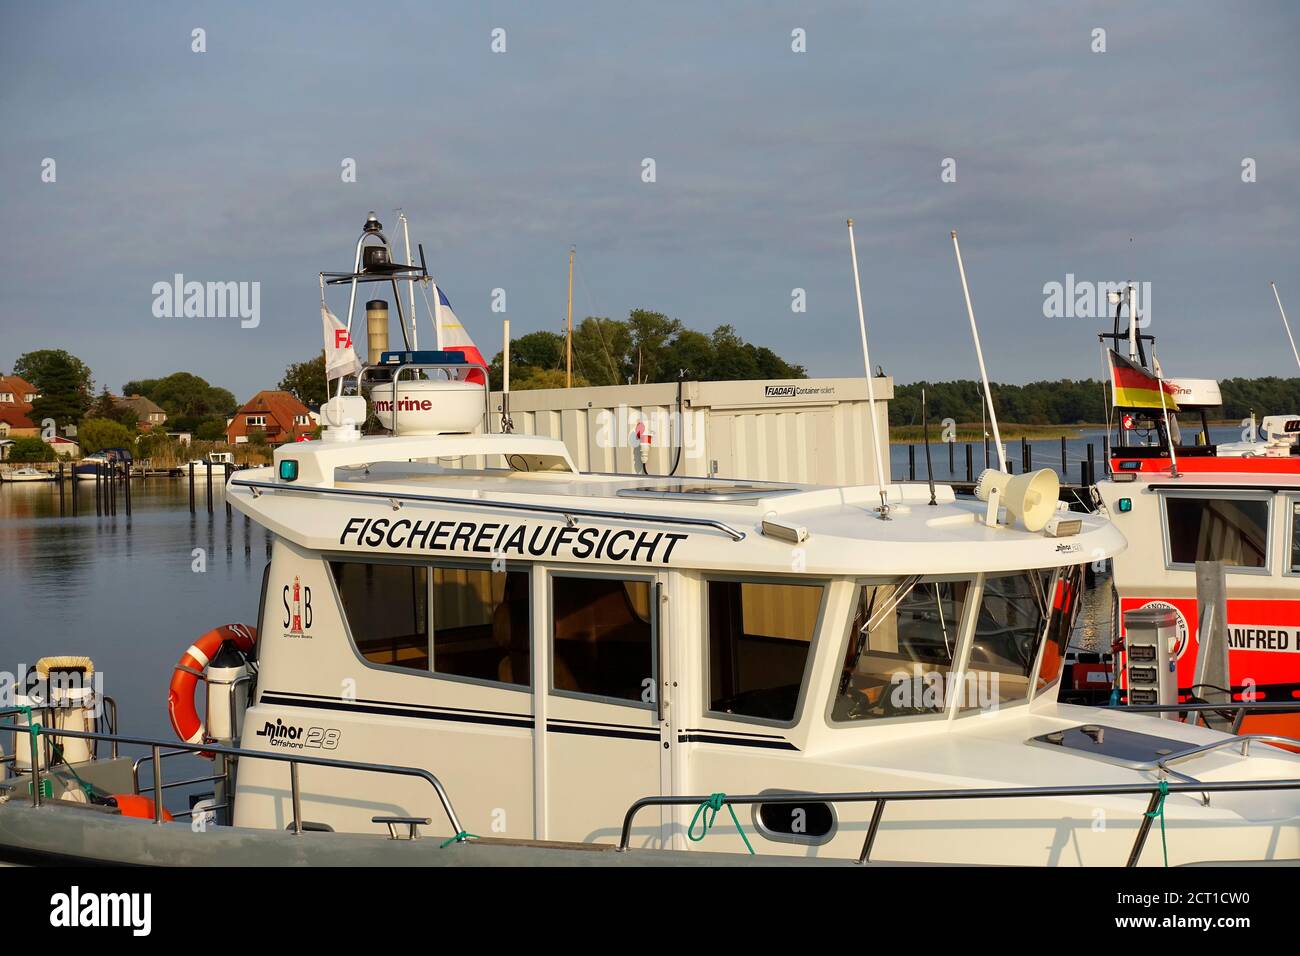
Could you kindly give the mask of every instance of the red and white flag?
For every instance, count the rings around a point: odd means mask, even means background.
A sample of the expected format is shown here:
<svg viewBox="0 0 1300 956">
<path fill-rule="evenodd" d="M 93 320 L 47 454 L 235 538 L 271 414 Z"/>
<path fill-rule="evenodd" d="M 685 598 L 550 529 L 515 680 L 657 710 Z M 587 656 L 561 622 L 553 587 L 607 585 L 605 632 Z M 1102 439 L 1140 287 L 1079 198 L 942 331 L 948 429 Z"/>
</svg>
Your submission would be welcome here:
<svg viewBox="0 0 1300 956">
<path fill-rule="evenodd" d="M 455 313 L 441 288 L 437 288 L 438 305 L 437 316 L 440 348 L 445 351 L 457 351 L 462 353 L 467 361 L 484 365 L 488 364 Z M 486 384 L 483 372 L 477 368 L 461 373 L 465 380 L 479 384 Z"/>
<path fill-rule="evenodd" d="M 338 318 L 322 303 L 321 312 L 324 329 L 324 349 L 327 381 L 358 373 L 362 366 L 353 348 L 350 335 Z"/>
</svg>

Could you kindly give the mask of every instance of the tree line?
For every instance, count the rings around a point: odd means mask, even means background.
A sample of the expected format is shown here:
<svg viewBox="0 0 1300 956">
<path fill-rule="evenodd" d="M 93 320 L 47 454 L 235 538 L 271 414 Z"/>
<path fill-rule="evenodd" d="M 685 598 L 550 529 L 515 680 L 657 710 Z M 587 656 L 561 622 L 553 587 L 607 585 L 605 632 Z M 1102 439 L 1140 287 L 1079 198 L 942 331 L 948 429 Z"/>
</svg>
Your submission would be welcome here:
<svg viewBox="0 0 1300 956">
<path fill-rule="evenodd" d="M 226 420 L 238 406 L 232 393 L 188 372 L 177 372 L 161 378 L 130 381 L 122 385 L 122 397 L 140 395 L 154 401 L 168 416 L 165 426 L 150 433 L 141 432 L 135 412 L 116 403 L 106 385 L 97 394 L 92 371 L 82 360 L 63 349 L 45 349 L 25 353 L 14 361 L 12 372 L 32 385 L 39 394 L 28 417 L 37 427 L 50 420 L 62 435 L 74 426 L 81 451 L 88 453 L 111 447 L 135 447 L 136 451 L 148 455 L 151 446 L 167 442 L 166 431 L 190 432 L 198 440 L 224 441 Z M 20 455 L 28 460 L 51 460 L 52 452 L 40 439 L 32 439 L 12 451 L 11 458 Z"/>
<path fill-rule="evenodd" d="M 1110 397 L 1102 382 L 1095 379 L 1063 379 L 1018 385 L 990 383 L 994 405 L 1000 420 L 1029 425 L 1070 425 L 1103 423 L 1106 419 Z M 943 382 L 919 382 L 896 386 L 889 416 L 891 425 L 921 425 L 921 393 L 924 388 L 928 416 L 931 423 L 950 418 L 959 423 L 973 423 L 982 421 L 983 392 L 980 383 L 971 379 Z M 1224 404 L 1210 414 L 1216 418 L 1239 420 L 1255 415 L 1300 413 L 1300 378 L 1270 377 L 1230 378 L 1219 381 Z"/>
</svg>

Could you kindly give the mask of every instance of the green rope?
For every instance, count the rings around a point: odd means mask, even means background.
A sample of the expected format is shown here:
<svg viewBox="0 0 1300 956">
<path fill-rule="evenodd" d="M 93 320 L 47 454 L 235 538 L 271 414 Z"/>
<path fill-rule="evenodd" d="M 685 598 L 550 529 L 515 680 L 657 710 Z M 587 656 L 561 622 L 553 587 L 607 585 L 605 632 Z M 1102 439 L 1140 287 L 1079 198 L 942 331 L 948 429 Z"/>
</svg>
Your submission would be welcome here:
<svg viewBox="0 0 1300 956">
<path fill-rule="evenodd" d="M 454 843 L 463 842 L 467 840 L 480 838 L 476 835 L 463 830 L 442 842 L 439 847 L 441 849 L 445 848 Z"/>
<path fill-rule="evenodd" d="M 22 712 L 28 725 L 28 732 L 31 738 L 32 754 L 31 758 L 34 767 L 38 762 L 40 756 L 39 749 L 39 737 L 42 731 L 42 726 L 33 720 L 33 709 L 29 706 L 20 706 L 16 709 Z M 60 744 L 51 740 L 52 755 L 61 760 L 88 798 L 93 800 L 97 795 L 95 789 L 84 781 L 68 761 Z M 53 788 L 53 781 L 47 777 L 41 781 L 41 796 L 52 798 Z"/>
<path fill-rule="evenodd" d="M 31 744 L 31 756 L 33 779 L 35 777 L 40 758 L 39 743 L 39 737 L 42 729 L 40 723 L 33 721 L 33 709 L 29 706 L 21 705 L 16 708 L 22 713 L 26 722 Z M 52 799 L 53 791 L 53 782 L 48 776 L 40 781 L 40 797 Z M 29 792 L 33 792 L 36 788 L 34 783 L 28 785 Z"/>
<path fill-rule="evenodd" d="M 699 805 L 688 828 L 687 836 L 691 842 L 701 842 L 712 828 L 722 807 L 725 806 L 750 855 L 756 854 L 738 819 L 733 806 L 726 802 L 726 793 L 718 792 L 713 794 Z M 702 828 L 698 836 L 695 834 L 697 822 L 702 822 Z"/>
<path fill-rule="evenodd" d="M 1159 783 L 1159 797 L 1156 807 L 1151 811 L 1143 814 L 1147 817 L 1152 818 L 1159 817 L 1164 861 L 1164 866 L 1168 868 L 1168 857 L 1165 826 L 1165 819 L 1164 806 L 1166 798 L 1169 793 L 1169 786 L 1167 781 L 1162 779 Z"/>
</svg>

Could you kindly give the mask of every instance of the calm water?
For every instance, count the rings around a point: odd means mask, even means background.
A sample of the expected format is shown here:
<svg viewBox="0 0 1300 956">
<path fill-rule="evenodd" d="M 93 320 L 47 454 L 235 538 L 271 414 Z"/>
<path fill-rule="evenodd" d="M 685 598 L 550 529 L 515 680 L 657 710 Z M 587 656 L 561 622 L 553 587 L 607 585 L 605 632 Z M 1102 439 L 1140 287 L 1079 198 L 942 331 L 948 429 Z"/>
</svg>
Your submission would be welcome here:
<svg viewBox="0 0 1300 956">
<path fill-rule="evenodd" d="M 189 515 L 187 483 L 173 478 L 133 481 L 133 515 L 127 518 L 120 493 L 117 516 L 96 517 L 93 482 L 78 482 L 80 517 L 60 517 L 56 483 L 0 484 L 0 670 L 14 675 L 43 655 L 86 654 L 104 676 L 104 691 L 118 700 L 121 732 L 172 738 L 165 705 L 173 666 L 194 638 L 215 625 L 240 621 L 252 623 L 257 613 L 262 570 L 267 558 L 268 534 L 236 512 L 228 519 L 215 481 L 214 515 L 207 515 L 200 483 L 196 500 L 198 513 Z M 207 570 L 194 571 L 195 549 L 203 549 Z"/>
<path fill-rule="evenodd" d="M 1088 444 L 1094 445 L 1097 477 L 1101 477 L 1104 452 L 1104 430 L 1084 430 L 1077 438 L 1066 438 L 1066 472 L 1062 472 L 1061 442 L 1059 438 L 1030 441 L 1032 468 L 1052 468 L 1070 482 L 1080 481 L 1080 464 L 1086 461 Z M 938 441 L 939 429 L 932 426 L 930 447 L 935 479 L 941 481 L 949 480 L 964 481 L 966 477 L 965 443 L 957 443 L 953 449 L 953 470 L 948 469 L 948 446 Z M 892 444 L 890 450 L 891 474 L 894 479 L 906 480 L 909 474 L 908 444 Z M 1217 443 L 1243 441 L 1242 429 L 1232 426 L 1211 428 L 1211 439 Z M 1017 439 L 1004 442 L 1008 461 L 1017 474 L 1021 472 L 1021 442 Z M 915 473 L 918 480 L 924 480 L 926 476 L 924 445 L 918 441 L 915 445 Z M 972 443 L 973 469 L 976 478 L 985 465 L 983 443 Z M 997 452 L 990 439 L 989 453 L 991 466 L 997 466 Z M 1190 441 L 1190 429 L 1184 438 Z"/>
</svg>

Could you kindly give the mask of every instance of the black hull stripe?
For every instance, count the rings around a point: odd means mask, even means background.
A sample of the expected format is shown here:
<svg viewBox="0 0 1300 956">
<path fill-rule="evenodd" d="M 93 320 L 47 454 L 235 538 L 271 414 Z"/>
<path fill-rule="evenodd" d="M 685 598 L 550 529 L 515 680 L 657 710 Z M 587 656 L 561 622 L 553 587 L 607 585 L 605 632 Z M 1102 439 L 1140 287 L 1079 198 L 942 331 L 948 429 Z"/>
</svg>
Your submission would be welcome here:
<svg viewBox="0 0 1300 956">
<path fill-rule="evenodd" d="M 529 716 L 498 712 L 468 711 L 448 708 L 446 712 L 414 705 L 410 707 L 346 702 L 313 695 L 311 700 L 295 699 L 300 695 L 289 696 L 267 692 L 258 700 L 261 704 L 325 709 L 350 713 L 371 714 L 533 729 L 535 720 Z M 574 722 L 582 725 L 565 725 L 548 721 L 547 731 L 582 735 L 659 741 L 659 733 L 654 730 L 610 724 L 598 724 L 587 722 Z"/>
<path fill-rule="evenodd" d="M 439 710 L 422 705 L 383 705 L 371 702 L 346 702 L 317 695 L 297 694 L 293 696 L 265 691 L 259 699 L 259 704 L 321 709 L 360 714 L 369 714 L 530 729 L 536 725 L 531 716 L 506 713 L 446 708 Z M 658 730 L 618 725 L 557 719 L 547 723 L 547 732 L 612 738 L 660 741 Z M 767 737 L 759 739 L 723 736 L 732 732 L 706 733 L 693 731 L 679 734 L 678 743 L 703 743 L 796 751 L 797 747 L 784 739 Z"/>
<path fill-rule="evenodd" d="M 788 741 L 780 740 L 745 739 L 715 736 L 709 734 L 690 733 L 678 735 L 678 743 L 704 743 L 770 749 L 797 751 L 797 747 Z"/>
<path fill-rule="evenodd" d="M 641 730 L 624 730 L 612 728 L 603 728 L 568 726 L 548 722 L 547 732 L 603 737 L 643 740 L 658 742 L 660 738 L 658 732 Z"/>
<path fill-rule="evenodd" d="M 304 701 L 265 692 L 259 700 L 260 704 L 301 707 L 309 709 L 323 709 L 354 713 L 470 723 L 531 729 L 534 723 L 532 718 L 518 715 L 473 713 L 446 713 L 429 710 L 413 710 L 399 707 L 355 704 L 334 700 L 316 700 Z"/>
</svg>

